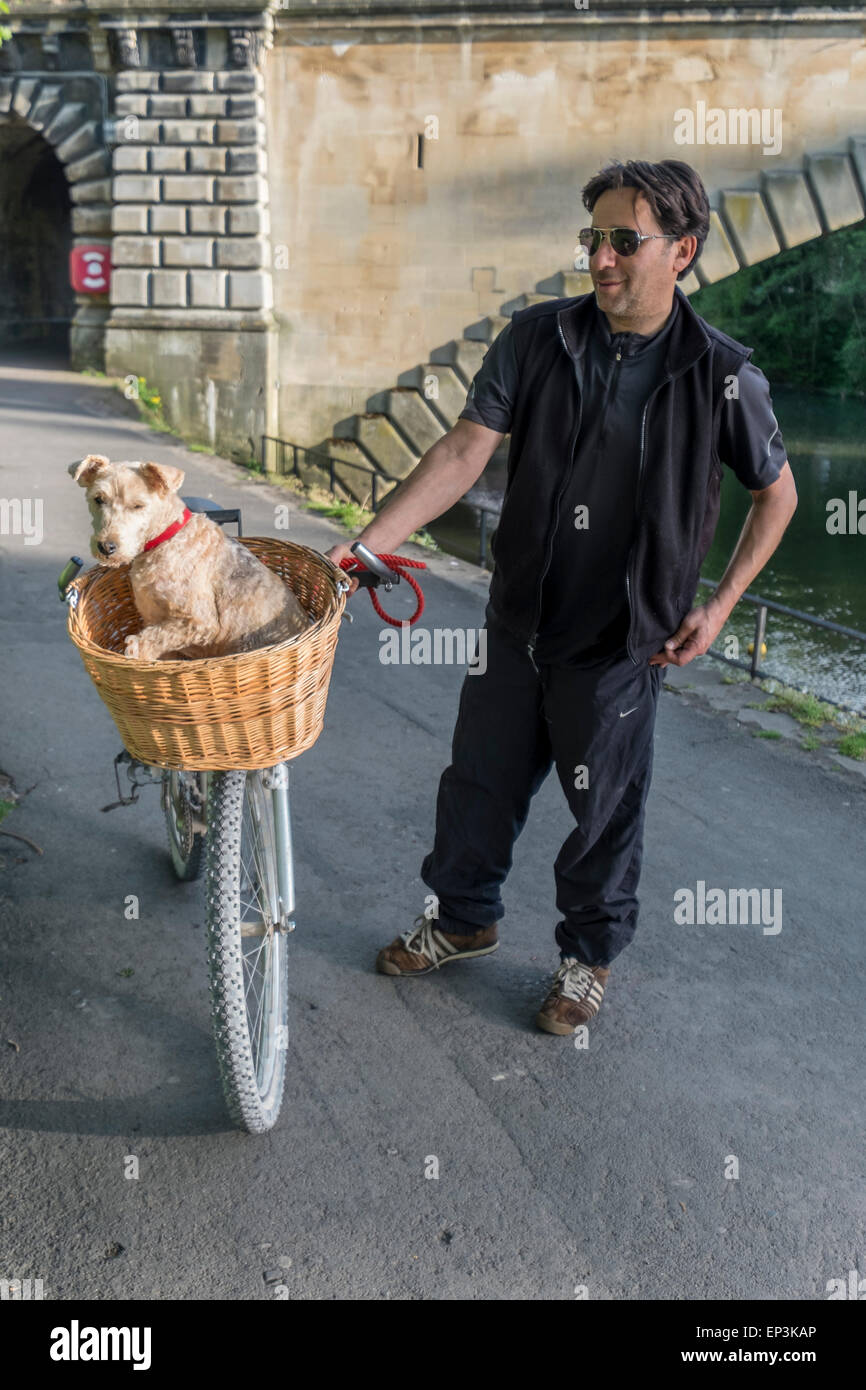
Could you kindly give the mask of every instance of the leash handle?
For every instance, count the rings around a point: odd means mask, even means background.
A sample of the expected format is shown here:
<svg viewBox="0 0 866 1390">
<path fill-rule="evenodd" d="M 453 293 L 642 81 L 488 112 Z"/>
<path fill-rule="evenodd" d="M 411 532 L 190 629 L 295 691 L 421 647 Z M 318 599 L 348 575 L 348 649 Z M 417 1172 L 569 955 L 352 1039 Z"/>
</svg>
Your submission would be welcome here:
<svg viewBox="0 0 866 1390">
<path fill-rule="evenodd" d="M 383 620 L 392 626 L 401 627 L 405 620 L 411 625 L 417 622 L 424 610 L 424 596 L 419 584 L 408 571 L 409 568 L 427 568 L 426 563 L 391 554 L 376 554 L 368 551 L 374 560 L 378 560 L 383 567 L 392 572 L 393 582 L 398 582 L 402 578 L 408 583 L 415 593 L 417 601 L 415 612 L 408 620 L 396 619 L 385 613 L 374 591 L 378 584 L 384 581 L 380 573 L 369 568 L 358 559 L 350 559 L 346 557 L 340 561 L 340 567 L 352 577 L 356 577 L 363 586 L 368 588 L 374 609 Z"/>
<path fill-rule="evenodd" d="M 373 575 L 377 576 L 379 580 L 385 584 L 386 590 L 390 590 L 392 584 L 399 582 L 400 575 L 383 563 L 376 554 L 370 550 L 358 540 L 350 548 L 357 560 Z"/>
</svg>

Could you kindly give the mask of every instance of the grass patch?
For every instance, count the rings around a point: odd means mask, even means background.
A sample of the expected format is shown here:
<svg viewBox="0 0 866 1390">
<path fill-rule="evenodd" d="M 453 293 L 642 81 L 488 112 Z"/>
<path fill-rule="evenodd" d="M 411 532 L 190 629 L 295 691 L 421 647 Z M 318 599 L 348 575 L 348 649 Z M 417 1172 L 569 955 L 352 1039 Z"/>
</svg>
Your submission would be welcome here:
<svg viewBox="0 0 866 1390">
<path fill-rule="evenodd" d="M 115 383 L 126 399 L 134 400 L 137 405 L 140 417 L 148 426 L 158 432 L 175 434 L 164 417 L 162 396 L 148 384 L 147 380 L 142 376 L 130 375 Z"/>
<path fill-rule="evenodd" d="M 845 756 L 862 761 L 866 761 L 866 730 L 849 733 L 837 742 L 837 750 Z"/>
<path fill-rule="evenodd" d="M 780 732 L 773 730 L 759 730 L 754 733 L 753 737 L 776 741 L 781 739 L 782 737 Z"/>
<path fill-rule="evenodd" d="M 769 679 L 759 684 L 771 697 L 764 705 L 750 707 L 786 713 L 807 729 L 831 729 L 842 735 L 833 740 L 834 746 L 843 755 L 859 761 L 866 761 L 866 721 L 812 695 L 781 686 Z M 806 734 L 799 744 L 805 751 L 813 751 L 824 742 L 813 734 Z M 764 733 L 765 738 L 778 735 Z"/>
<path fill-rule="evenodd" d="M 408 540 L 414 543 L 437 552 L 440 548 L 438 543 L 430 533 L 423 529 L 419 531 L 414 532 L 409 536 Z"/>
<path fill-rule="evenodd" d="M 763 703 L 750 702 L 746 707 L 768 711 L 785 713 L 805 727 L 811 729 L 829 728 L 837 730 L 846 737 L 842 740 L 857 751 L 866 737 L 866 720 L 808 693 L 801 692 L 786 686 L 771 677 L 759 678 L 753 682 L 749 676 L 726 675 L 720 678 L 720 683 L 729 685 L 742 684 L 752 684 L 770 697 Z M 818 743 L 805 739 L 801 746 L 807 749 L 817 747 Z M 862 753 L 856 751 L 849 756 L 862 757 Z"/>
<path fill-rule="evenodd" d="M 352 501 L 328 501 L 306 500 L 306 509 L 337 521 L 347 529 L 354 530 L 365 526 L 373 518 L 373 513 L 363 508 L 358 504 Z"/>
<path fill-rule="evenodd" d="M 10 801 L 0 800 L 0 824 L 15 807 L 15 803 Z"/>
<path fill-rule="evenodd" d="M 766 710 L 782 712 L 788 714 L 802 724 L 817 729 L 827 723 L 834 723 L 838 717 L 838 713 L 833 706 L 821 701 L 814 696 L 783 688 L 772 695 L 771 699 L 762 707 Z"/>
<path fill-rule="evenodd" d="M 303 482 L 295 477 L 274 479 L 272 475 L 268 475 L 270 479 L 296 493 L 302 507 L 335 521 L 349 532 L 356 532 L 364 528 L 373 520 L 375 513 L 350 499 L 338 499 L 325 489 Z M 407 541 L 437 552 L 440 547 L 427 530 L 412 532 Z"/>
</svg>

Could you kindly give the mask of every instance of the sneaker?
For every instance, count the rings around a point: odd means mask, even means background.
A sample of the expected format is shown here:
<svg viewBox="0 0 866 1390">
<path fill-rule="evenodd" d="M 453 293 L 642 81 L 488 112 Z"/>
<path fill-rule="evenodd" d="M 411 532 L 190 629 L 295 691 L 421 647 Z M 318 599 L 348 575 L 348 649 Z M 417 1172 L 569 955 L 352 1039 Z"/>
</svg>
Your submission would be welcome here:
<svg viewBox="0 0 866 1390">
<path fill-rule="evenodd" d="M 554 978 L 553 986 L 535 1020 L 539 1028 L 552 1034 L 572 1034 L 598 1013 L 610 972 L 610 968 L 589 966 L 572 957 L 565 957 Z"/>
<path fill-rule="evenodd" d="M 498 949 L 498 922 L 470 935 L 457 935 L 439 930 L 434 923 L 438 917 L 438 901 L 434 901 L 414 922 L 412 927 L 379 952 L 376 962 L 377 971 L 390 975 L 422 975 L 439 968 L 442 964 L 491 954 Z"/>
</svg>

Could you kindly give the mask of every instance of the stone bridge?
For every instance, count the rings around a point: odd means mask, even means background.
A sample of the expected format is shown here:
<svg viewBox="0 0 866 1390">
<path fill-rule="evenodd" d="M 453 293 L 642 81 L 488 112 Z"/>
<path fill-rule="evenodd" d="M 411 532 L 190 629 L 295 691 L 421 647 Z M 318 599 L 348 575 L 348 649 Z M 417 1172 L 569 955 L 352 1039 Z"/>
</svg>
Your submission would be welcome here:
<svg viewBox="0 0 866 1390">
<path fill-rule="evenodd" d="M 0 50 L 0 340 L 8 346 L 49 337 L 68 345 L 73 364 L 144 377 L 161 393 L 169 420 L 192 437 L 242 459 L 256 453 L 263 432 L 373 463 L 398 479 L 457 416 L 487 345 L 514 309 L 552 295 L 582 293 L 589 283 L 575 264 L 576 233 L 586 220 L 579 187 L 609 157 L 682 158 L 697 166 L 712 196 L 713 229 L 689 292 L 780 251 L 863 219 L 866 199 L 866 5 L 732 4 L 598 0 L 435 0 L 290 0 L 266 4 L 189 0 L 181 11 L 147 0 L 19 0 L 6 22 L 13 36 Z M 72 246 L 111 247 L 111 294 L 71 292 L 67 256 Z"/>
</svg>

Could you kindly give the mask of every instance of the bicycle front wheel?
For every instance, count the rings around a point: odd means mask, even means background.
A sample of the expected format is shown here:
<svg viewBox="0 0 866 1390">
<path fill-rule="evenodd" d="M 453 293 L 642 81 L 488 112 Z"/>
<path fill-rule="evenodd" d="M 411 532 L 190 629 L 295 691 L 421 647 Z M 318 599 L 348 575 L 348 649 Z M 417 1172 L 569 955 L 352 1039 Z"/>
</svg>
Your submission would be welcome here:
<svg viewBox="0 0 866 1390">
<path fill-rule="evenodd" d="M 261 1133 L 273 1127 L 282 1103 L 288 1033 L 288 961 L 286 932 L 291 928 L 280 900 L 277 857 L 278 838 L 272 793 L 265 787 L 261 772 L 231 772 L 212 774 L 209 802 L 207 845 L 206 916 L 212 1014 L 217 1055 L 226 1103 L 233 1121 L 249 1133 Z"/>
</svg>

